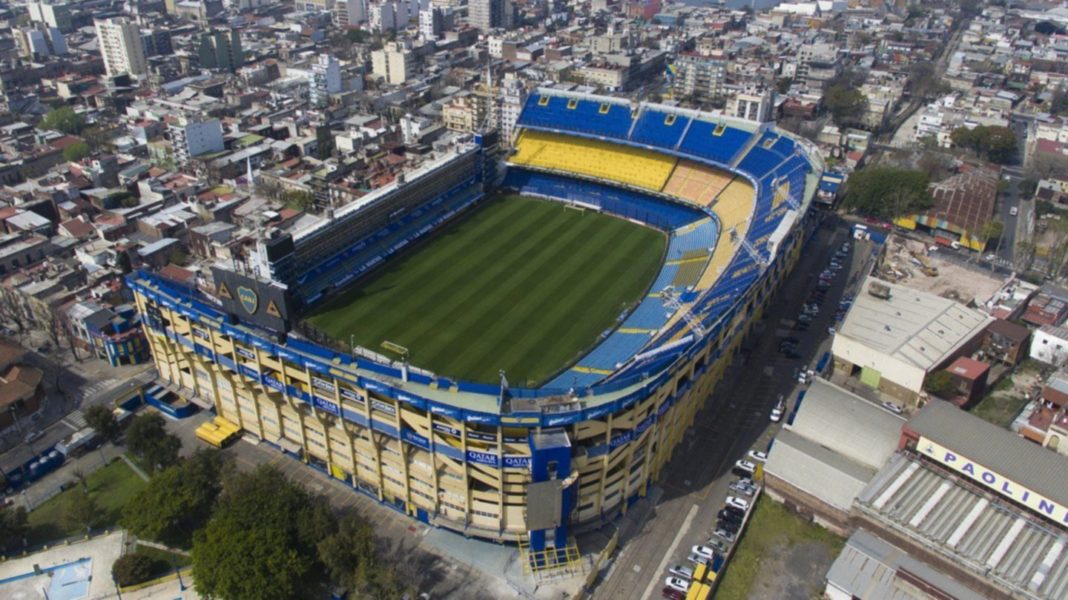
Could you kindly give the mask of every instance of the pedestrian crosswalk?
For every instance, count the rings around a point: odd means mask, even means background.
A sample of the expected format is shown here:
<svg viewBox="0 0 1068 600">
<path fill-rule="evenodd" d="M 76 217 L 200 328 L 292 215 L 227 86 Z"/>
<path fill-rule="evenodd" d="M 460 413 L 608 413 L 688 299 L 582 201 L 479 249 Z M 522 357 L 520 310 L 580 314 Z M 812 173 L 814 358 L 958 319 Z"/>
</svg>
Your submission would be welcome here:
<svg viewBox="0 0 1068 600">
<path fill-rule="evenodd" d="M 88 426 L 84 413 L 80 410 L 75 410 L 60 420 L 74 431 L 80 430 Z"/>
<path fill-rule="evenodd" d="M 92 398 L 115 387 L 120 381 L 111 378 L 94 382 L 86 386 L 81 387 L 77 393 L 78 397 L 83 400 Z"/>
</svg>

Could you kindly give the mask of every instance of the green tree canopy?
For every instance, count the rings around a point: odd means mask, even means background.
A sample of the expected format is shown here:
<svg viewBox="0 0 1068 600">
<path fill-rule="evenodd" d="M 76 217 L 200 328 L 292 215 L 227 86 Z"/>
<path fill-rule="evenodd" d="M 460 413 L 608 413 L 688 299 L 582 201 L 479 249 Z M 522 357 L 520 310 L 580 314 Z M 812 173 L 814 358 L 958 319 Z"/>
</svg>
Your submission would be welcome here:
<svg viewBox="0 0 1068 600">
<path fill-rule="evenodd" d="M 91 154 L 91 149 L 87 143 L 79 141 L 70 144 L 62 150 L 62 155 L 65 161 L 72 162 L 80 161 Z"/>
<path fill-rule="evenodd" d="M 121 431 L 120 427 L 112 411 L 106 405 L 94 405 L 87 408 L 84 413 L 87 424 L 95 430 L 105 440 L 114 442 L 118 438 Z"/>
<path fill-rule="evenodd" d="M 929 393 L 939 397 L 946 398 L 954 394 L 955 390 L 954 380 L 951 374 L 945 370 L 940 370 L 929 374 L 924 382 L 924 389 Z"/>
<path fill-rule="evenodd" d="M 187 459 L 158 473 L 123 509 L 122 522 L 123 526 L 139 537 L 178 547 L 191 547 L 194 532 L 208 522 L 222 488 L 222 475 L 227 466 L 222 454 L 215 450 L 200 450 Z"/>
<path fill-rule="evenodd" d="M 983 225 L 980 234 L 980 238 L 987 241 L 1000 238 L 1004 230 L 1004 224 L 1002 221 L 994 219 L 987 222 Z"/>
<path fill-rule="evenodd" d="M 995 163 L 1004 164 L 1013 160 L 1017 152 L 1017 139 L 1014 133 L 1010 128 L 998 126 L 978 126 L 973 128 L 960 127 L 951 132 L 951 139 L 956 146 L 970 150 L 983 157 Z"/>
<path fill-rule="evenodd" d="M 293 189 L 284 191 L 281 196 L 282 200 L 289 208 L 300 211 L 305 211 L 312 207 L 314 203 L 314 197 L 312 193 L 302 190 Z"/>
<path fill-rule="evenodd" d="M 112 578 L 121 586 L 129 586 L 145 582 L 152 578 L 155 560 L 143 554 L 131 553 L 122 556 L 113 563 L 112 570 Z"/>
<path fill-rule="evenodd" d="M 85 127 L 85 118 L 81 115 L 77 113 L 69 106 L 63 106 L 52 110 L 47 113 L 38 126 L 44 129 L 59 131 L 71 135 L 78 135 Z"/>
<path fill-rule="evenodd" d="M 404 591 L 391 567 L 381 562 L 375 551 L 373 531 L 368 523 L 355 514 L 351 514 L 341 519 L 336 532 L 318 543 L 318 553 L 332 581 L 366 596 L 388 600 L 401 599 Z"/>
<path fill-rule="evenodd" d="M 841 84 L 837 84 L 827 89 L 823 98 L 824 104 L 830 112 L 835 123 L 841 126 L 854 123 L 863 115 L 867 105 L 867 98 L 858 89 Z"/>
<path fill-rule="evenodd" d="M 193 572 L 199 592 L 209 598 L 240 598 L 246 600 L 282 600 L 318 597 L 322 590 L 323 568 L 316 553 L 316 544 L 334 531 L 336 526 L 333 516 L 323 499 L 312 497 L 299 487 L 286 480 L 280 472 L 270 467 L 260 467 L 254 471 L 229 477 L 214 514 L 206 526 L 195 534 L 192 552 Z"/>
<path fill-rule="evenodd" d="M 161 470 L 177 463 L 181 446 L 181 441 L 166 431 L 163 417 L 156 413 L 143 413 L 133 418 L 126 432 L 126 441 L 128 450 L 143 460 L 144 465 L 153 472 Z"/>
<path fill-rule="evenodd" d="M 28 532 L 27 515 L 25 508 L 21 506 L 15 507 L 0 504 L 0 551 L 8 551 L 21 547 L 23 539 Z"/>
<path fill-rule="evenodd" d="M 852 174 L 847 181 L 844 201 L 847 206 L 864 214 L 886 219 L 890 219 L 928 209 L 933 203 L 928 191 L 929 177 L 923 172 L 892 167 L 873 166 L 863 169 Z"/>
<path fill-rule="evenodd" d="M 93 496 L 89 494 L 83 486 L 79 485 L 74 487 L 69 490 L 68 502 L 65 508 L 64 518 L 70 527 L 83 528 L 88 531 L 96 524 L 102 513 L 100 508 Z"/>
</svg>

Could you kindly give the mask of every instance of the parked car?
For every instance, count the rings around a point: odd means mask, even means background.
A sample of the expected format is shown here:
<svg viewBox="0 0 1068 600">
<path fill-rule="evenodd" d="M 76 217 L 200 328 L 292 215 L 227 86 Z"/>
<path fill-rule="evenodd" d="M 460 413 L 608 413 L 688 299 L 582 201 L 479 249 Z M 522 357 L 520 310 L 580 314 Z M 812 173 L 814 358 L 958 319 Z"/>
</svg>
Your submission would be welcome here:
<svg viewBox="0 0 1068 600">
<path fill-rule="evenodd" d="M 734 496 L 728 496 L 726 499 L 726 505 L 737 508 L 743 511 L 747 511 L 749 509 L 749 505 L 748 501 L 742 499 Z"/>
<path fill-rule="evenodd" d="M 688 590 L 689 586 L 689 581 L 676 577 L 669 577 L 665 579 L 666 588 L 667 587 L 674 589 L 684 593 Z"/>
<path fill-rule="evenodd" d="M 735 481 L 729 485 L 730 491 L 746 496 L 752 496 L 755 492 L 755 488 L 744 484 L 739 481 Z"/>
<path fill-rule="evenodd" d="M 782 411 L 780 407 L 777 406 L 771 410 L 770 417 L 769 417 L 772 422 L 777 422 L 781 421 L 782 415 Z"/>
<path fill-rule="evenodd" d="M 24 442 L 28 444 L 33 442 L 43 437 L 44 433 L 41 431 L 33 431 L 29 433 L 24 437 Z"/>
<path fill-rule="evenodd" d="M 706 556 L 696 553 L 692 552 L 687 557 L 688 561 L 694 564 L 705 564 L 709 562 L 710 558 Z"/>
<path fill-rule="evenodd" d="M 714 557 L 715 553 L 713 549 L 707 546 L 701 545 L 696 545 L 691 548 L 691 553 L 704 557 L 707 561 Z"/>
<path fill-rule="evenodd" d="M 676 565 L 669 568 L 669 573 L 678 577 L 686 579 L 693 579 L 694 568 L 686 565 Z"/>
<path fill-rule="evenodd" d="M 662 597 L 666 598 L 669 600 L 685 600 L 686 595 L 685 593 L 671 587 L 663 587 L 662 590 Z"/>
<path fill-rule="evenodd" d="M 750 450 L 747 455 L 749 459 L 753 461 L 762 463 L 766 462 L 768 457 L 766 452 L 754 450 Z"/>
<path fill-rule="evenodd" d="M 750 475 L 755 471 L 756 467 L 754 463 L 741 459 L 735 462 L 735 468 L 743 471 Z"/>
<path fill-rule="evenodd" d="M 903 413 L 903 408 L 889 401 L 885 401 L 880 404 L 883 408 L 895 414 L 900 415 Z"/>
<path fill-rule="evenodd" d="M 736 538 L 735 534 L 722 529 L 717 529 L 714 533 L 716 536 L 729 542 L 733 543 Z"/>
<path fill-rule="evenodd" d="M 725 519 L 718 519 L 716 525 L 717 530 L 722 530 L 732 534 L 737 535 L 741 527 L 741 521 L 732 521 Z"/>
<path fill-rule="evenodd" d="M 728 510 L 726 506 L 717 513 L 717 518 L 720 520 L 732 522 L 736 522 L 740 523 L 744 517 L 735 511 Z"/>
<path fill-rule="evenodd" d="M 739 517 L 744 517 L 746 511 L 740 509 L 736 507 L 728 505 L 725 505 L 721 510 L 738 516 Z"/>
</svg>

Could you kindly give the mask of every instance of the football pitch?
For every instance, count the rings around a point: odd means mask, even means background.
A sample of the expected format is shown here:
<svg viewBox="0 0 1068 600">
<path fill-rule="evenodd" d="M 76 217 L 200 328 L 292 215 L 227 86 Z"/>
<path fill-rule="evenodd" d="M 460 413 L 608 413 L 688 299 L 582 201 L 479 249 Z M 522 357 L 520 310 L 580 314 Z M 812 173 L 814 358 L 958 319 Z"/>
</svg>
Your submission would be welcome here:
<svg viewBox="0 0 1068 600">
<path fill-rule="evenodd" d="M 587 352 L 605 330 L 614 327 L 619 314 L 637 304 L 659 271 L 668 241 L 663 233 L 610 216 L 567 208 L 559 203 L 516 196 L 491 198 L 416 248 L 393 259 L 368 278 L 359 282 L 304 317 L 308 323 L 347 347 L 352 335 L 358 345 L 388 355 L 381 342 L 389 341 L 409 348 L 411 363 L 450 378 L 495 383 L 502 368 L 512 386 L 539 385 Z"/>
</svg>

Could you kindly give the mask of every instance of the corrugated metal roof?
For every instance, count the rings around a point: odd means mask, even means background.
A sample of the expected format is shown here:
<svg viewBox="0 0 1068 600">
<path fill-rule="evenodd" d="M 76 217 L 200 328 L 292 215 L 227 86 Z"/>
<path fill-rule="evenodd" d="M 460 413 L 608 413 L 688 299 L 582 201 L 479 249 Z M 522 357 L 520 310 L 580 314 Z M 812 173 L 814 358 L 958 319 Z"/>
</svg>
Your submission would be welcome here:
<svg viewBox="0 0 1068 600">
<path fill-rule="evenodd" d="M 795 433 L 861 464 L 878 470 L 896 450 L 905 419 L 821 378 L 816 378 L 807 391 L 795 418 L 787 428 Z"/>
<path fill-rule="evenodd" d="M 1068 505 L 1068 458 L 1030 442 L 1008 430 L 1001 428 L 941 400 L 931 400 L 907 423 L 910 429 L 983 466 L 1062 505 Z"/>
<path fill-rule="evenodd" d="M 875 351 L 888 355 L 925 370 L 936 366 L 961 345 L 981 332 L 993 318 L 954 301 L 924 292 L 886 282 L 878 281 L 890 289 L 889 299 L 872 297 L 868 291 L 874 280 L 869 277 L 864 283 L 838 334 L 859 342 Z"/>
<path fill-rule="evenodd" d="M 783 430 L 777 435 L 764 468 L 766 472 L 842 511 L 849 511 L 853 501 L 875 475 L 876 470 L 849 460 L 841 455 L 810 441 L 788 430 Z"/>
<path fill-rule="evenodd" d="M 909 556 L 907 552 L 863 529 L 858 529 L 851 537 L 827 573 L 828 583 L 854 597 L 866 600 L 926 600 L 930 596 L 917 589 L 912 581 L 900 581 L 897 576 L 899 570 L 907 571 L 911 579 L 918 579 L 940 590 L 956 600 L 982 600 L 983 596 L 966 587 L 947 575 Z"/>
</svg>

